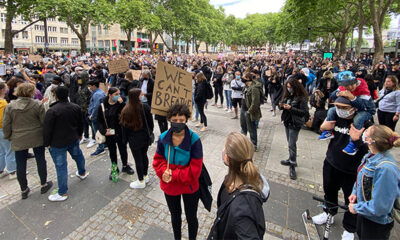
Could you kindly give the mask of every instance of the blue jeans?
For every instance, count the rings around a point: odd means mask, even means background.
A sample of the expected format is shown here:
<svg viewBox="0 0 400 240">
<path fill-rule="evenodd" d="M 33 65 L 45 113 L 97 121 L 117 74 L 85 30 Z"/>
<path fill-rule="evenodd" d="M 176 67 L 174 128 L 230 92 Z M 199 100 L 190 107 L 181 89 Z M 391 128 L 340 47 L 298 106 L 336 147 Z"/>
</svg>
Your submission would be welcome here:
<svg viewBox="0 0 400 240">
<path fill-rule="evenodd" d="M 231 96 L 232 94 L 232 90 L 224 90 L 225 95 L 227 104 L 227 108 L 230 109 L 232 109 L 232 100 Z"/>
<path fill-rule="evenodd" d="M 7 140 L 3 138 L 3 131 L 4 130 L 0 129 L 0 171 L 4 171 L 5 168 L 7 172 L 11 173 L 16 171 L 16 165 L 15 154 L 11 149 L 11 143 Z"/>
<path fill-rule="evenodd" d="M 97 124 L 97 120 L 91 120 L 92 128 L 93 132 L 96 133 L 98 129 Z M 99 150 L 104 150 L 105 146 L 105 144 L 98 144 L 98 146 L 96 150 L 96 151 Z"/>
<path fill-rule="evenodd" d="M 198 107 L 194 100 L 194 93 L 193 91 L 192 98 L 192 110 L 194 105 L 195 109 L 195 119 L 198 119 L 199 117 L 199 112 Z"/>
<path fill-rule="evenodd" d="M 76 163 L 78 170 L 79 175 L 84 175 L 86 171 L 85 168 L 85 160 L 81 150 L 79 147 L 79 140 L 76 140 L 74 143 L 61 148 L 50 147 L 49 151 L 55 165 L 57 174 L 58 187 L 58 191 L 59 195 L 63 195 L 67 193 L 68 189 L 68 178 L 67 157 L 67 150 Z"/>
<path fill-rule="evenodd" d="M 363 111 L 358 111 L 360 112 L 356 112 L 356 113 L 353 120 L 353 124 L 355 128 L 359 130 L 363 128 L 365 124 L 365 122 L 371 119 L 372 117 L 372 116 L 369 112 Z M 338 117 L 335 107 L 331 107 L 333 108 L 329 108 L 328 111 L 326 120 L 329 121 L 336 121 Z"/>
</svg>

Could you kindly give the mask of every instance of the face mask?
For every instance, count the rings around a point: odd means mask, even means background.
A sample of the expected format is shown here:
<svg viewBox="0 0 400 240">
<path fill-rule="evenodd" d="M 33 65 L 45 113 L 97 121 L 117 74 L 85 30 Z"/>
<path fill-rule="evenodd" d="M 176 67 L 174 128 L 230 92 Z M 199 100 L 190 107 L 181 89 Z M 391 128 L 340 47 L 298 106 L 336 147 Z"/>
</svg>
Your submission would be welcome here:
<svg viewBox="0 0 400 240">
<path fill-rule="evenodd" d="M 115 96 L 111 99 L 115 102 L 117 102 L 120 96 L 118 94 L 117 96 Z"/>
<path fill-rule="evenodd" d="M 90 92 L 93 92 L 89 86 L 88 89 Z"/>
<path fill-rule="evenodd" d="M 375 142 L 373 139 L 371 143 L 367 141 L 366 131 L 364 131 L 361 138 L 362 138 L 363 143 L 370 145 L 371 144 L 374 142 Z"/>
<path fill-rule="evenodd" d="M 171 130 L 176 133 L 180 133 L 181 131 L 185 129 L 186 125 L 185 123 L 177 123 L 171 122 Z"/>
<path fill-rule="evenodd" d="M 240 76 L 236 76 L 236 79 L 240 80 Z"/>
<path fill-rule="evenodd" d="M 145 96 L 143 94 L 140 98 L 140 101 L 143 102 L 145 101 Z"/>
<path fill-rule="evenodd" d="M 353 109 L 349 110 L 340 109 L 336 107 L 336 112 L 339 117 L 342 118 L 346 119 L 350 117 L 354 112 L 354 110 Z"/>
<path fill-rule="evenodd" d="M 289 88 L 287 88 L 288 93 L 291 94 L 293 93 L 293 89 Z"/>
</svg>

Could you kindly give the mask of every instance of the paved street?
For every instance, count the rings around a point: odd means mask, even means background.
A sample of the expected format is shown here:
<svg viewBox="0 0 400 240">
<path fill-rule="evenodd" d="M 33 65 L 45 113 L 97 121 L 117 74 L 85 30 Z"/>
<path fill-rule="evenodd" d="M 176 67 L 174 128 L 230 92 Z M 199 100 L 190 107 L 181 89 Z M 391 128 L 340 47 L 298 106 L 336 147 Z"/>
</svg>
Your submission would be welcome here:
<svg viewBox="0 0 400 240">
<path fill-rule="evenodd" d="M 134 190 L 129 188 L 129 182 L 137 177 L 136 173 L 133 177 L 121 173 L 119 183 L 114 183 L 108 180 L 110 169 L 110 160 L 106 154 L 95 158 L 88 157 L 95 148 L 89 149 L 82 145 L 86 159 L 87 169 L 90 173 L 89 177 L 83 181 L 74 176 L 76 167 L 72 159 L 69 159 L 69 200 L 59 203 L 52 203 L 47 200 L 48 194 L 40 195 L 39 182 L 34 159 L 28 160 L 28 178 L 31 194 L 27 200 L 20 200 L 20 190 L 16 180 L 0 179 L 0 239 L 173 239 L 172 229 L 169 214 L 163 194 L 159 187 L 159 181 L 150 165 L 150 182 L 144 190 Z M 269 181 L 271 188 L 271 198 L 263 205 L 267 228 L 264 239 L 306 239 L 304 226 L 300 215 L 307 208 L 313 215 L 320 211 L 319 204 L 311 199 L 313 194 L 322 196 L 322 165 L 328 143 L 316 140 L 318 136 L 313 132 L 301 130 L 298 144 L 298 181 L 291 181 L 288 176 L 288 168 L 280 165 L 279 161 L 287 157 L 288 151 L 283 126 L 280 122 L 280 112 L 273 118 L 269 112 L 270 104 L 262 105 L 263 116 L 259 128 L 259 150 L 256 154 L 255 162 L 260 171 Z M 239 121 L 230 119 L 231 115 L 220 109 L 209 106 L 205 113 L 209 119 L 209 131 L 199 134 L 202 140 L 204 153 L 204 160 L 213 181 L 213 192 L 214 200 L 227 170 L 221 159 L 221 153 L 226 135 L 232 131 L 240 131 Z M 207 212 L 199 202 L 199 230 L 198 239 L 206 239 L 216 213 L 215 201 L 211 213 Z M 332 232 L 332 239 L 339 239 L 342 232 L 341 223 L 341 214 L 336 216 Z M 48 179 L 56 183 L 56 176 L 53 162 L 47 152 L 48 172 Z M 400 239 L 400 230 L 397 223 L 391 239 Z M 149 156 L 154 156 L 155 144 L 149 149 Z M 183 223 L 183 235 L 187 238 L 187 225 Z M 129 162 L 134 168 L 134 161 L 130 153 Z M 394 156 L 399 160 L 400 152 L 395 151 Z M 154 135 L 159 136 L 157 122 Z M 190 122 L 189 126 L 195 131 L 194 123 Z"/>
</svg>

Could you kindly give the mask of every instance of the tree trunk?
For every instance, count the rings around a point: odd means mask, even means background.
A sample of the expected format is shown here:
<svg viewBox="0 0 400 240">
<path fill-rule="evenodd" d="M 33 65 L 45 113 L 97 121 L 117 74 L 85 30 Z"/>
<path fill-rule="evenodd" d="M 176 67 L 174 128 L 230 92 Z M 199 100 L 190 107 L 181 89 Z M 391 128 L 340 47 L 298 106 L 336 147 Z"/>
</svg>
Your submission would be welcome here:
<svg viewBox="0 0 400 240">
<path fill-rule="evenodd" d="M 84 38 L 80 35 L 79 37 L 78 35 L 78 37 L 80 41 L 80 48 L 81 54 L 84 53 L 88 52 L 87 51 L 86 46 L 86 39 Z"/>
<path fill-rule="evenodd" d="M 347 41 L 347 32 L 342 32 L 340 37 L 340 41 L 339 56 L 346 56 L 347 44 L 346 45 Z"/>
<path fill-rule="evenodd" d="M 339 51 L 341 43 L 339 39 L 340 38 L 335 38 L 335 43 L 334 54 L 335 56 L 339 56 Z"/>
<path fill-rule="evenodd" d="M 363 26 L 360 25 L 362 24 L 359 24 L 358 29 L 358 38 L 355 51 L 355 56 L 356 58 L 360 57 L 361 53 L 361 49 L 363 40 Z"/>
<path fill-rule="evenodd" d="M 13 53 L 14 51 L 13 43 L 12 24 L 12 20 L 15 15 L 15 12 L 8 12 L 7 10 L 6 20 L 5 39 L 5 53 Z"/>
<path fill-rule="evenodd" d="M 209 46 L 207 42 L 206 45 L 206 53 L 209 53 Z"/>
<path fill-rule="evenodd" d="M 127 46 L 126 44 L 127 52 L 129 53 L 131 52 L 132 46 L 131 37 L 132 31 L 130 28 L 129 30 L 125 30 L 125 32 L 127 36 Z"/>
<path fill-rule="evenodd" d="M 187 40 L 186 43 L 186 54 L 189 54 L 189 41 L 191 40 Z"/>
<path fill-rule="evenodd" d="M 199 49 L 201 42 L 197 43 L 197 42 L 198 41 L 194 40 L 195 45 L 196 53 L 199 54 Z"/>
</svg>

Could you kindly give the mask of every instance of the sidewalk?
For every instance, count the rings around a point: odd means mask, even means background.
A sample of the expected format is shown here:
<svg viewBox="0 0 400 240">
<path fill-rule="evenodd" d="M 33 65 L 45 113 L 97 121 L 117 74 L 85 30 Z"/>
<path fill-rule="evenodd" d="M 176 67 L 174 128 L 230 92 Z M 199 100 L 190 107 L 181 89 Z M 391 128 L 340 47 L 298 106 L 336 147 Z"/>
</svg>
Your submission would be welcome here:
<svg viewBox="0 0 400 240">
<path fill-rule="evenodd" d="M 20 200 L 19 186 L 16 180 L 11 181 L 3 179 L 0 180 L 0 217 L 0 239 L 166 239 L 173 239 L 170 217 L 163 193 L 159 187 L 159 182 L 150 163 L 149 169 L 150 183 L 142 190 L 129 189 L 129 182 L 137 178 L 136 174 L 132 176 L 121 174 L 119 183 L 109 182 L 110 160 L 106 154 L 95 158 L 87 158 L 87 168 L 91 175 L 83 182 L 73 176 L 75 164 L 69 157 L 69 199 L 61 203 L 52 203 L 47 200 L 48 194 L 42 195 L 37 191 L 39 186 L 34 160 L 28 160 L 29 182 L 32 192 L 27 200 Z M 263 117 L 258 131 L 259 139 L 259 152 L 256 153 L 254 161 L 262 174 L 267 177 L 271 187 L 271 198 L 263 205 L 267 229 L 264 239 L 306 239 L 301 213 L 310 208 L 311 215 L 319 213 L 318 203 L 312 200 L 312 195 L 322 195 L 322 166 L 328 142 L 317 141 L 318 135 L 310 131 L 301 130 L 298 143 L 298 181 L 289 180 L 287 167 L 281 166 L 279 162 L 288 156 L 288 152 L 284 129 L 280 121 L 280 112 L 273 118 L 269 112 L 270 104 L 268 103 L 262 106 Z M 199 134 L 203 144 L 204 160 L 213 181 L 213 195 L 215 199 L 227 170 L 222 161 L 221 154 L 226 136 L 230 131 L 240 131 L 239 121 L 230 119 L 230 114 L 209 105 L 206 112 L 209 122 L 209 131 Z M 211 213 L 207 212 L 200 202 L 198 211 L 199 225 L 198 239 L 205 239 L 216 215 L 216 205 L 215 200 Z M 341 231 L 341 216 L 337 215 L 332 231 L 332 239 L 340 239 Z M 46 154 L 48 162 L 49 180 L 56 182 L 55 168 L 50 156 Z M 87 150 L 85 146 L 81 146 L 86 157 L 95 149 Z M 187 238 L 187 226 L 184 220 L 182 234 Z M 400 236 L 397 223 L 396 226 L 397 233 L 391 232 L 394 239 Z M 134 160 L 129 152 L 129 162 L 134 169 Z M 155 145 L 148 152 L 150 158 L 154 155 Z M 189 122 L 189 127 L 196 132 L 195 123 Z M 155 136 L 159 136 L 158 127 L 155 121 Z M 400 156 L 397 150 L 395 156 Z"/>
</svg>

